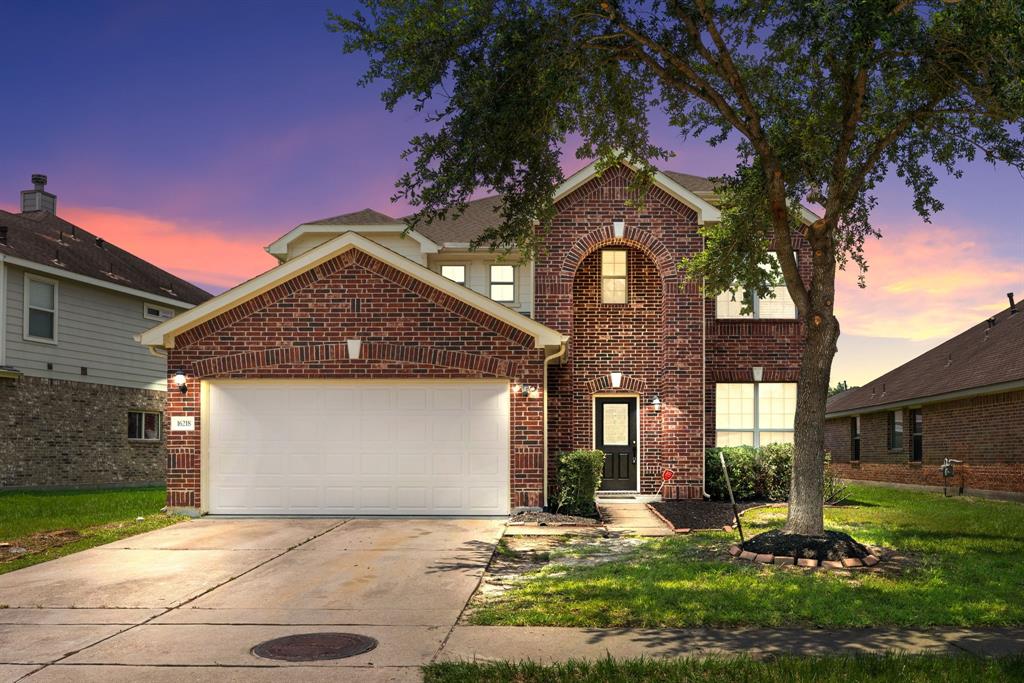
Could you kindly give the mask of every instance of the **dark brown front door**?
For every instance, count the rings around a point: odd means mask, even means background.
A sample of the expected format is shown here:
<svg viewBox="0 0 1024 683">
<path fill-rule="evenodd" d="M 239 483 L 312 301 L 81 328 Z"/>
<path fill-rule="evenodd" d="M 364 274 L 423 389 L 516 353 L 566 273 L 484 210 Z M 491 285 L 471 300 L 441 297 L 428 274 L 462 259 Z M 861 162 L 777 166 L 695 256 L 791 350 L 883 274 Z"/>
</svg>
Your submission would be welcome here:
<svg viewBox="0 0 1024 683">
<path fill-rule="evenodd" d="M 601 490 L 637 491 L 638 487 L 637 470 L 637 397 L 596 398 L 595 441 L 597 449 L 605 453 L 604 469 Z"/>
</svg>

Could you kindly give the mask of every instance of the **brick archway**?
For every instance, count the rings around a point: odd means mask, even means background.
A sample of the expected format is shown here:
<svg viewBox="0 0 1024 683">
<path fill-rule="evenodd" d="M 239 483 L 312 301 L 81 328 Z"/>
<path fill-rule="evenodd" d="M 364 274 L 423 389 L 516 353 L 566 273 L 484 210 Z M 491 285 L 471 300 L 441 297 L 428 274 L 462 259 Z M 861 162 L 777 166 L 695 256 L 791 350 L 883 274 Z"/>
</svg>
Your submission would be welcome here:
<svg viewBox="0 0 1024 683">
<path fill-rule="evenodd" d="M 602 392 L 613 392 L 634 393 L 642 395 L 646 395 L 647 391 L 647 383 L 645 379 L 623 374 L 619 388 L 613 388 L 611 384 L 611 380 L 609 375 L 605 374 L 592 378 L 586 382 L 587 391 L 591 394 Z"/>
<path fill-rule="evenodd" d="M 653 237 L 649 231 L 635 227 L 626 227 L 622 237 L 616 237 L 612 225 L 594 230 L 577 240 L 567 252 L 559 268 L 559 277 L 564 282 L 572 282 L 581 263 L 594 252 L 602 248 L 618 245 L 632 247 L 642 251 L 654 264 L 663 282 L 675 278 L 677 270 L 670 252 L 657 238 Z"/>
</svg>

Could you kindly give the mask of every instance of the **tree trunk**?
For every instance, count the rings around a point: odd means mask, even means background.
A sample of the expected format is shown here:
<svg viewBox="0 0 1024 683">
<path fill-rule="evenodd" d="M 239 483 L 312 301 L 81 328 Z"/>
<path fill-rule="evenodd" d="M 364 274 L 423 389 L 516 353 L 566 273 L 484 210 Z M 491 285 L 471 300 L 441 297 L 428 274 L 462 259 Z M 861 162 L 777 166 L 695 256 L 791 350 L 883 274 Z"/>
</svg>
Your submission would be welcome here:
<svg viewBox="0 0 1024 683">
<path fill-rule="evenodd" d="M 797 391 L 793 461 L 788 520 L 784 530 L 789 533 L 812 535 L 823 535 L 824 426 L 831 367 L 839 334 L 839 324 L 833 313 L 835 266 L 831 250 L 816 248 L 813 256 L 814 270 L 810 294 L 810 310 L 806 320 L 805 347 L 802 354 Z"/>
</svg>

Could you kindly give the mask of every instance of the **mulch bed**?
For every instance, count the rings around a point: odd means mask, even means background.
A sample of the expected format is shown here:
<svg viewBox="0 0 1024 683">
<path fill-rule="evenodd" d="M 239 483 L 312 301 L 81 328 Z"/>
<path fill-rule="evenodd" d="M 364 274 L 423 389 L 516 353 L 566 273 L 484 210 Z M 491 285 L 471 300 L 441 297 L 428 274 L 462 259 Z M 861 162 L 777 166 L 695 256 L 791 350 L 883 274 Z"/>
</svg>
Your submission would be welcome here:
<svg viewBox="0 0 1024 683">
<path fill-rule="evenodd" d="M 509 520 L 508 524 L 512 525 L 535 524 L 539 526 L 597 526 L 601 521 L 595 518 L 544 512 L 521 512 L 512 516 Z"/>
<path fill-rule="evenodd" d="M 666 520 L 677 530 L 685 529 L 690 530 L 707 530 L 718 529 L 734 523 L 734 515 L 731 503 L 713 501 L 691 500 L 679 500 L 677 501 L 663 501 L 650 503 L 651 507 Z M 759 502 L 745 502 L 737 504 L 737 508 L 741 511 L 764 504 Z"/>
<path fill-rule="evenodd" d="M 871 554 L 867 548 L 845 533 L 834 531 L 826 531 L 824 536 L 809 536 L 785 533 L 780 530 L 773 530 L 753 536 L 742 545 L 742 549 L 759 554 L 768 553 L 778 556 L 838 561 L 848 558 L 862 559 Z"/>
</svg>

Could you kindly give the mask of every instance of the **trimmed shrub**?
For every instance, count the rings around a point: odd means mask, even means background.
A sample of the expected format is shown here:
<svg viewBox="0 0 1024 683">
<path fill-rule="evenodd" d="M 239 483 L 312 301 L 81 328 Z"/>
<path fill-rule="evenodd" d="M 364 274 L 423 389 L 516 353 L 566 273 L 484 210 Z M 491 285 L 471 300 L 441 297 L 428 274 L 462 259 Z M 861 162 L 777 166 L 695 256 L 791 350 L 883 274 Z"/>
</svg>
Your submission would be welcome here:
<svg viewBox="0 0 1024 683">
<path fill-rule="evenodd" d="M 793 446 L 789 444 L 770 444 L 759 448 L 747 446 L 710 448 L 706 451 L 705 466 L 705 488 L 714 500 L 728 501 L 728 493 L 719 455 L 724 453 L 735 500 L 740 501 L 762 501 L 782 502 L 788 500 L 792 472 Z M 824 502 L 831 505 L 840 502 L 847 497 L 846 487 L 830 467 L 830 459 L 827 454 L 825 460 Z"/>
<path fill-rule="evenodd" d="M 602 451 L 579 449 L 560 455 L 558 475 L 558 513 L 586 516 L 594 516 L 596 512 L 595 497 L 601 483 L 605 456 Z"/>
</svg>

